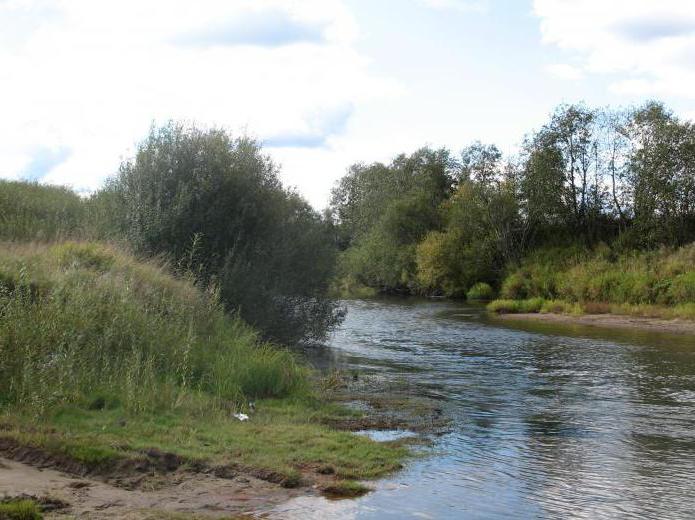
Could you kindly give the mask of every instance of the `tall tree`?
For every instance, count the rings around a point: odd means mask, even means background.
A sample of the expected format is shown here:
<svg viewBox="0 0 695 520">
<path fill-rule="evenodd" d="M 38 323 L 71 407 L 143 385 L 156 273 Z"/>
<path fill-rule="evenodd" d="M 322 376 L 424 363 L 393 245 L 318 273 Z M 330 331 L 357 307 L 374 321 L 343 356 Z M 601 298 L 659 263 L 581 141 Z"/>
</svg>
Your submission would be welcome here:
<svg viewBox="0 0 695 520">
<path fill-rule="evenodd" d="M 337 306 L 325 296 L 332 274 L 335 254 L 328 224 L 298 195 L 282 187 L 274 164 L 262 151 L 258 143 L 248 138 L 233 139 L 224 130 L 206 130 L 175 124 L 153 130 L 140 145 L 134 158 L 123 163 L 117 176 L 103 191 L 104 200 L 118 198 L 123 212 L 120 221 L 131 243 L 142 254 L 164 254 L 177 262 L 184 258 L 189 269 L 192 265 L 203 282 L 217 284 L 227 309 L 239 313 L 269 338 L 289 343 L 304 338 L 320 338 L 341 318 Z"/>
</svg>

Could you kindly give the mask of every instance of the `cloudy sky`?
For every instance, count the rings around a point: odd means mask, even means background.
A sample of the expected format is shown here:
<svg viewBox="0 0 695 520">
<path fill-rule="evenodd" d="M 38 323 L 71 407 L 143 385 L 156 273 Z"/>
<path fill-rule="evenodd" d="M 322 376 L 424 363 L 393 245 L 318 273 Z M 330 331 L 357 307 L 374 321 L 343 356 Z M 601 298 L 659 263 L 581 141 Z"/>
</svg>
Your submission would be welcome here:
<svg viewBox="0 0 695 520">
<path fill-rule="evenodd" d="M 332 185 L 352 162 L 382 160 L 426 144 L 459 149 L 474 139 L 497 143 L 505 152 L 514 152 L 525 132 L 542 124 L 556 104 L 583 100 L 592 105 L 622 105 L 660 98 L 684 117 L 695 117 L 695 10 L 689 0 L 200 0 L 121 0 L 114 2 L 87 0 L 0 0 L 0 177 L 66 184 L 86 193 L 98 187 L 134 149 L 152 125 L 172 119 L 190 121 L 202 126 L 223 126 L 235 134 L 246 133 L 258 138 L 281 166 L 284 182 L 297 187 L 317 208 L 325 206 Z"/>
</svg>

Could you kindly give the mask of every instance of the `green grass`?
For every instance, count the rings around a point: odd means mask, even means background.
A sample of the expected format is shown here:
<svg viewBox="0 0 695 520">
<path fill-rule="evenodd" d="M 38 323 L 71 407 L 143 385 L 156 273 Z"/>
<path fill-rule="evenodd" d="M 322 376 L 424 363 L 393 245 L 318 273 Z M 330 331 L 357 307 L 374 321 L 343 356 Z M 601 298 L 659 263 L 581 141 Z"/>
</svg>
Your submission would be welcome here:
<svg viewBox="0 0 695 520">
<path fill-rule="evenodd" d="M 342 480 L 344 481 L 339 481 L 323 489 L 324 494 L 331 498 L 352 498 L 361 496 L 371 491 L 368 487 L 358 482 L 351 480 Z"/>
<path fill-rule="evenodd" d="M 678 249 L 663 249 L 651 251 L 635 251 L 619 253 L 605 246 L 598 247 L 593 251 L 575 251 L 539 250 L 530 255 L 519 267 L 511 272 L 503 281 L 500 294 L 503 300 L 527 300 L 531 298 L 540 298 L 584 305 L 589 303 L 615 305 L 676 307 L 695 303 L 695 243 Z M 682 309 L 679 314 L 690 314 Z"/>
<path fill-rule="evenodd" d="M 410 451 L 403 446 L 379 443 L 325 426 L 329 419 L 352 413 L 317 400 L 309 370 L 288 351 L 260 341 L 254 331 L 238 318 L 225 314 L 213 291 L 203 292 L 189 281 L 172 278 L 161 264 L 140 261 L 110 245 L 82 242 L 66 242 L 55 245 L 0 243 L 0 422 L 5 423 L 1 433 L 24 445 L 37 447 L 80 463 L 89 468 L 107 471 L 119 460 L 142 456 L 143 451 L 153 448 L 212 465 L 229 464 L 280 474 L 285 485 L 298 485 L 303 472 L 331 464 L 338 479 L 374 478 L 398 469 Z M 258 411 L 246 423 L 230 416 L 237 411 L 249 412 L 248 401 L 256 399 Z"/>
<path fill-rule="evenodd" d="M 606 246 L 601 246 L 592 251 L 581 251 L 573 249 L 566 251 L 552 249 L 536 251 L 527 258 L 518 269 L 511 272 L 504 281 L 500 293 L 502 299 L 491 302 L 488 307 L 490 311 L 503 313 L 546 312 L 570 314 L 602 314 L 606 313 L 669 319 L 695 319 L 695 243 L 678 249 L 663 249 L 651 251 L 633 251 L 619 254 Z"/>
<path fill-rule="evenodd" d="M 43 516 L 40 509 L 34 501 L 30 500 L 21 499 L 19 500 L 9 500 L 4 502 L 0 501 L 0 520 L 39 520 L 43 518 Z"/>
<path fill-rule="evenodd" d="M 578 315 L 589 314 L 611 314 L 650 318 L 695 320 L 695 303 L 680 304 L 672 306 L 641 304 L 613 304 L 597 302 L 589 302 L 579 303 L 560 300 L 544 300 L 539 298 L 524 300 L 507 300 L 501 299 L 490 302 L 487 307 L 489 311 L 500 314 L 509 313 L 545 313 Z"/>
<path fill-rule="evenodd" d="M 500 299 L 492 301 L 488 304 L 487 309 L 493 312 L 500 313 L 537 313 L 541 311 L 545 302 L 542 298 L 534 298 L 526 300 L 518 300 Z"/>
<path fill-rule="evenodd" d="M 0 435 L 90 468 L 106 473 L 129 459 L 137 459 L 152 448 L 207 465 L 231 465 L 256 473 L 279 475 L 286 486 L 300 485 L 303 475 L 330 465 L 338 480 L 374 478 L 396 470 L 411 452 L 399 443 L 380 443 L 327 426 L 354 413 L 321 401 L 310 370 L 288 350 L 259 340 L 258 333 L 236 316 L 225 313 L 215 288 L 202 290 L 190 280 L 171 276 L 169 267 L 159 260 L 143 261 L 114 245 L 84 240 L 94 236 L 113 236 L 94 231 L 98 228 L 115 229 L 107 215 L 108 202 L 83 199 L 67 189 L 32 184 L 0 181 L 0 422 Z M 235 411 L 248 412 L 248 401 L 256 400 L 258 411 L 245 423 L 231 417 Z"/>
<path fill-rule="evenodd" d="M 80 197 L 68 188 L 41 185 L 33 183 L 0 180 L 0 240 L 27 240 L 38 241 L 57 240 L 74 236 L 80 232 L 86 219 L 86 204 Z"/>
<path fill-rule="evenodd" d="M 163 266 L 140 261 L 108 245 L 68 242 L 55 245 L 0 244 L 0 406 L 31 409 L 38 415 L 57 404 L 93 402 L 97 399 L 122 406 L 132 413 L 182 408 L 215 409 L 227 402 L 240 402 L 244 399 L 303 395 L 308 389 L 307 371 L 290 352 L 259 341 L 255 332 L 240 320 L 225 314 L 214 293 L 203 293 L 190 282 L 170 277 Z"/>
<path fill-rule="evenodd" d="M 336 476 L 342 479 L 366 479 L 375 478 L 396 470 L 409 455 L 409 449 L 396 443 L 377 443 L 365 437 L 336 430 L 322 424 L 324 420 L 349 413 L 341 408 L 309 399 L 270 399 L 257 402 L 257 411 L 249 421 L 241 422 L 231 416 L 232 411 L 221 411 L 201 417 L 180 412 L 129 415 L 123 408 L 92 410 L 66 405 L 39 421 L 27 415 L 6 414 L 0 418 L 5 430 L 1 435 L 15 439 L 21 444 L 44 449 L 56 455 L 65 455 L 91 469 L 107 470 L 120 460 L 141 456 L 144 451 L 153 448 L 178 455 L 189 461 L 203 461 L 211 465 L 230 464 L 280 474 L 284 479 L 297 480 L 302 470 L 331 466 Z"/>
</svg>

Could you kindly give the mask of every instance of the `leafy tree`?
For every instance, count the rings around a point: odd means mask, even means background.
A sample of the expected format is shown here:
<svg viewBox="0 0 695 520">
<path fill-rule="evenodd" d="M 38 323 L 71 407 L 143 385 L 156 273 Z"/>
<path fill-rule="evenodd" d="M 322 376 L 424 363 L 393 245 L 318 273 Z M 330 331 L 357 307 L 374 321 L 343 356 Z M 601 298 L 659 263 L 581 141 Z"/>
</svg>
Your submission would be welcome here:
<svg viewBox="0 0 695 520">
<path fill-rule="evenodd" d="M 378 163 L 369 166 L 357 165 L 352 167 L 333 192 L 332 211 L 340 230 L 338 235 L 339 245 L 347 249 L 341 262 L 341 274 L 368 286 L 387 292 L 412 292 L 416 290 L 416 245 L 428 231 L 440 225 L 439 205 L 448 197 L 453 185 L 457 163 L 452 160 L 448 151 L 424 148 L 409 156 L 399 155 L 388 166 Z"/>
<path fill-rule="evenodd" d="M 450 194 L 458 166 L 446 149 L 434 150 L 423 148 L 408 156 L 399 154 L 389 166 L 379 163 L 369 165 L 357 164 L 352 166 L 333 191 L 331 201 L 331 210 L 341 229 L 340 246 L 345 249 L 356 240 L 365 235 L 378 223 L 394 202 L 400 199 L 414 196 L 422 200 L 431 208 L 436 208 Z"/>
<path fill-rule="evenodd" d="M 336 305 L 325 297 L 334 262 L 334 253 L 329 227 L 313 209 L 297 194 L 283 188 L 277 174 L 277 169 L 254 140 L 246 138 L 232 139 L 225 131 L 216 129 L 206 130 L 174 124 L 153 130 L 140 145 L 134 158 L 122 164 L 118 174 L 97 197 L 105 201 L 117 200 L 122 213 L 115 218 L 136 250 L 143 254 L 164 254 L 186 268 L 195 270 L 201 282 L 217 284 L 227 309 L 236 312 L 271 338 L 285 342 L 322 337 L 341 317 Z"/>
<path fill-rule="evenodd" d="M 681 244 L 695 236 L 695 126 L 689 122 L 681 122 L 661 104 L 652 102 L 633 112 L 628 129 L 634 148 L 630 161 L 629 177 L 634 204 L 635 225 L 644 243 Z"/>
</svg>

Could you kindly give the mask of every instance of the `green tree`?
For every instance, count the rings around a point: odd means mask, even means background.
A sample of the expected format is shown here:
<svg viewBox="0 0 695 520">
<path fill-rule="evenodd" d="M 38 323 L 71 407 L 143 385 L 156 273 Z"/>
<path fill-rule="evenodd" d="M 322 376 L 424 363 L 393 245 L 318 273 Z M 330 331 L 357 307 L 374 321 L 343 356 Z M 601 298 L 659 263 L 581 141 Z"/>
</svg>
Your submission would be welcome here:
<svg viewBox="0 0 695 520">
<path fill-rule="evenodd" d="M 628 129 L 634 148 L 630 161 L 629 177 L 634 205 L 634 214 L 637 234 L 644 244 L 682 244 L 695 238 L 695 126 L 689 122 L 682 122 L 660 103 L 650 102 L 633 113 Z"/>
<path fill-rule="evenodd" d="M 284 342 L 320 338 L 340 319 L 341 314 L 336 305 L 325 297 L 334 262 L 334 252 L 328 224 L 298 195 L 283 188 L 277 174 L 277 169 L 254 140 L 246 138 L 233 139 L 222 129 L 203 130 L 178 124 L 171 124 L 154 130 L 140 145 L 134 158 L 122 164 L 118 174 L 97 197 L 107 201 L 117 200 L 121 211 L 115 220 L 138 252 L 149 255 L 162 254 L 196 272 L 202 282 L 218 285 L 225 306 L 262 330 L 267 337 Z"/>
</svg>

